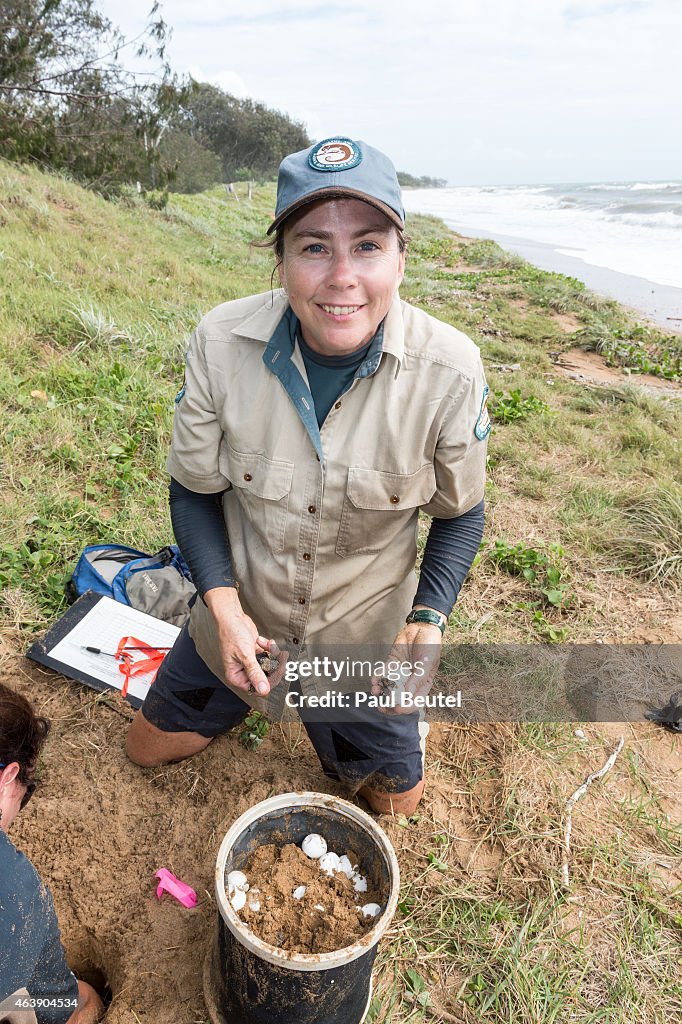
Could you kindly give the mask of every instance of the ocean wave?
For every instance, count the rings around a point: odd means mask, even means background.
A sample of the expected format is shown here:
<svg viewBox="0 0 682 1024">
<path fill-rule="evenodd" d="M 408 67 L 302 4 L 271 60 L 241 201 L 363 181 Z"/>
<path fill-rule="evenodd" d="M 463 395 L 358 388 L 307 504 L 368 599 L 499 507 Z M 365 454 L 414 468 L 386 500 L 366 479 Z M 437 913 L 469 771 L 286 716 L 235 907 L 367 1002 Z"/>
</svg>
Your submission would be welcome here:
<svg viewBox="0 0 682 1024">
<path fill-rule="evenodd" d="M 604 183 L 587 183 L 583 185 L 555 185 L 549 193 L 535 186 L 505 186 L 497 189 L 472 187 L 405 192 L 405 203 L 408 210 L 434 214 L 443 218 L 456 230 L 497 239 L 502 244 L 511 239 L 525 240 L 547 247 L 568 251 L 589 263 L 663 284 L 682 288 L 682 204 L 674 190 L 682 187 L 678 184 L 655 195 L 653 189 L 632 191 L 632 183 L 623 183 L 604 190 Z"/>
<path fill-rule="evenodd" d="M 635 214 L 620 216 L 616 219 L 618 223 L 636 227 L 655 228 L 678 231 L 682 230 L 682 214 L 679 210 L 674 212 L 658 213 L 651 215 L 635 215 Z"/>
<path fill-rule="evenodd" d="M 682 191 L 682 182 L 639 182 L 635 183 L 630 186 L 630 191 L 660 191 L 669 189 L 673 189 Z"/>
<path fill-rule="evenodd" d="M 635 214 L 644 214 L 646 217 L 646 225 L 656 223 L 655 219 L 657 215 L 672 214 L 682 218 L 682 203 L 672 204 L 661 201 L 659 202 L 638 202 L 614 204 L 607 208 L 606 212 L 608 216 L 623 216 Z"/>
<path fill-rule="evenodd" d="M 586 191 L 602 191 L 621 190 L 627 187 L 627 183 L 600 183 L 598 184 L 592 184 L 580 186 L 580 188 Z"/>
</svg>

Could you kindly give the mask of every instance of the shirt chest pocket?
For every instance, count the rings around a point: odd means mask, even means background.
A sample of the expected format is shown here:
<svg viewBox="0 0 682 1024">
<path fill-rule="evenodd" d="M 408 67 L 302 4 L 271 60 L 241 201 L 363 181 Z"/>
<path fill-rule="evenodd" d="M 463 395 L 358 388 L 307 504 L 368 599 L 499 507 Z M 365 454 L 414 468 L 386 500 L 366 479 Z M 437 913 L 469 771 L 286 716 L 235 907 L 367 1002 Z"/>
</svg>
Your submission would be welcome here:
<svg viewBox="0 0 682 1024">
<path fill-rule="evenodd" d="M 258 534 L 264 545 L 274 553 L 280 552 L 284 549 L 289 501 L 294 467 L 292 463 L 269 459 L 263 455 L 238 452 L 224 441 L 219 452 L 220 471 L 230 480 L 233 490 L 245 519 Z"/>
<path fill-rule="evenodd" d="M 419 508 L 431 499 L 436 489 L 435 471 L 430 463 L 411 474 L 398 474 L 350 466 L 341 517 L 336 549 L 337 554 L 344 557 L 357 553 L 368 554 L 384 550 L 394 542 L 415 543 Z"/>
</svg>

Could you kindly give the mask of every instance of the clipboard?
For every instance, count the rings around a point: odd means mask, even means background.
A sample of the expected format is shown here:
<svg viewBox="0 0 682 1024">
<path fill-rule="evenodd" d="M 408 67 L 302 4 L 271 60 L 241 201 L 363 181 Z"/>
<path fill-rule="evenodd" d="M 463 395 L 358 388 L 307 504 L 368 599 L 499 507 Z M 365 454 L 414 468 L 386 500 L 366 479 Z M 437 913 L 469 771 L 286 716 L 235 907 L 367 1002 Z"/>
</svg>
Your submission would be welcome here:
<svg viewBox="0 0 682 1024">
<path fill-rule="evenodd" d="M 115 653 L 121 637 L 132 636 L 155 648 L 172 647 L 181 628 L 89 590 L 78 599 L 48 631 L 42 639 L 35 642 L 26 653 L 26 657 L 99 692 L 122 689 L 127 677 L 119 670 L 121 662 L 110 655 Z M 155 671 L 130 678 L 125 699 L 136 709 L 141 706 L 152 684 Z"/>
</svg>

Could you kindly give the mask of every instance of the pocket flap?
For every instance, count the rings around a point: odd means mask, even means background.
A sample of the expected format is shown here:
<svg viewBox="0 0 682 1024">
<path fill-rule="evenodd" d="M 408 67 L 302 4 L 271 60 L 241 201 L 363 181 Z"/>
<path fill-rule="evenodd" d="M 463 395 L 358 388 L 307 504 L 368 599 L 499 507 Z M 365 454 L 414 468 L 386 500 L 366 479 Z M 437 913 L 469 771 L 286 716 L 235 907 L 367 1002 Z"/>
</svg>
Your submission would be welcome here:
<svg viewBox="0 0 682 1024">
<path fill-rule="evenodd" d="M 287 462 L 272 460 L 262 455 L 237 452 L 226 443 L 220 450 L 219 458 L 220 470 L 230 481 L 233 487 L 246 490 L 258 497 L 270 500 L 280 500 L 290 492 L 293 476 L 294 465 Z"/>
<path fill-rule="evenodd" d="M 431 464 L 427 464 L 412 474 L 397 474 L 355 467 L 348 468 L 347 496 L 355 508 L 373 510 L 401 510 L 418 507 L 427 503 L 432 497 L 436 489 L 435 471 Z"/>
</svg>

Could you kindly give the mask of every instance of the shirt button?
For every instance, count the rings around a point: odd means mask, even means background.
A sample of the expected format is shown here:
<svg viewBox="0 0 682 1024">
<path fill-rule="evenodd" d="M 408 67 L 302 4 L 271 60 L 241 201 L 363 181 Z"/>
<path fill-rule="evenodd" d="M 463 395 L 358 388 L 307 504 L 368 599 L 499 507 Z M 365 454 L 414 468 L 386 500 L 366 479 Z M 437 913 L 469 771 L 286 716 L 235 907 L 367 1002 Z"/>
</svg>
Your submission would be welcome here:
<svg viewBox="0 0 682 1024">
<path fill-rule="evenodd" d="M 308 553 L 304 553 L 302 556 L 303 560 L 308 561 L 311 559 L 311 555 Z"/>
<path fill-rule="evenodd" d="M 245 473 L 243 477 L 244 480 L 247 481 L 251 481 L 252 479 L 252 475 L 249 473 Z"/>
<path fill-rule="evenodd" d="M 308 511 L 310 514 L 314 514 L 317 510 L 315 505 L 311 505 L 309 506 L 308 507 Z"/>
<path fill-rule="evenodd" d="M 336 404 L 335 402 L 334 408 L 338 410 L 340 408 L 341 408 L 342 403 L 341 402 L 337 402 Z"/>
<path fill-rule="evenodd" d="M 301 597 L 301 598 L 298 599 L 298 603 L 301 605 L 305 605 L 306 603 L 306 599 Z"/>
<path fill-rule="evenodd" d="M 398 503 L 400 499 L 398 495 L 394 494 L 390 498 L 391 503 L 396 504 Z"/>
<path fill-rule="evenodd" d="M 299 640 L 297 637 L 293 637 L 291 642 L 296 645 L 299 644 Z"/>
</svg>

